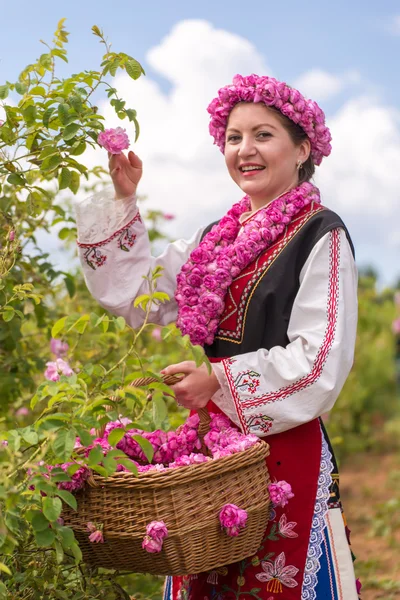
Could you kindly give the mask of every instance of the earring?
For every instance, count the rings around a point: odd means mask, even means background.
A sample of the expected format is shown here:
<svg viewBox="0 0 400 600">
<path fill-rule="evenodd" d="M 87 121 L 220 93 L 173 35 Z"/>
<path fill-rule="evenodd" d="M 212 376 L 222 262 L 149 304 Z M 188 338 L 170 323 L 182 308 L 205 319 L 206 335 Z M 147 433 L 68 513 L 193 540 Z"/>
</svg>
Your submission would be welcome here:
<svg viewBox="0 0 400 600">
<path fill-rule="evenodd" d="M 299 159 L 297 162 L 297 170 L 300 171 L 300 169 L 301 169 L 303 165 L 301 161 Z"/>
</svg>

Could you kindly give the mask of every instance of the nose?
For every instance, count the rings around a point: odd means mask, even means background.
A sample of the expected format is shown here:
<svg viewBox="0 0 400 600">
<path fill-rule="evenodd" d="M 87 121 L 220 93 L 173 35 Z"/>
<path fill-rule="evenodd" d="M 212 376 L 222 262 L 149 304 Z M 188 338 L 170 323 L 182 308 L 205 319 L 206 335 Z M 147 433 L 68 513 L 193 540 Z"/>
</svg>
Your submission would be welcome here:
<svg viewBox="0 0 400 600">
<path fill-rule="evenodd" d="M 240 144 L 238 154 L 240 158 L 244 158 L 255 155 L 257 151 L 254 141 L 254 137 L 251 135 L 243 135 Z"/>
</svg>

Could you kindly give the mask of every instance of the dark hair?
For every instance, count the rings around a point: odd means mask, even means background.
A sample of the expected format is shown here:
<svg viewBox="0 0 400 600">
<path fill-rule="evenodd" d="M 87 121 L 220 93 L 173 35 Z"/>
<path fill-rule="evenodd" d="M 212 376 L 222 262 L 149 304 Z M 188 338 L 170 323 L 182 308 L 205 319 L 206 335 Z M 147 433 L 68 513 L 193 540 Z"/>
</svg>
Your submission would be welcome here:
<svg viewBox="0 0 400 600">
<path fill-rule="evenodd" d="M 293 142 L 296 146 L 300 145 L 304 140 L 308 139 L 308 136 L 300 126 L 284 115 L 277 109 L 273 107 L 266 107 L 273 111 L 280 120 L 282 124 L 289 134 Z M 314 174 L 315 170 L 315 165 L 311 153 L 308 158 L 299 170 L 299 184 L 310 180 Z"/>
</svg>

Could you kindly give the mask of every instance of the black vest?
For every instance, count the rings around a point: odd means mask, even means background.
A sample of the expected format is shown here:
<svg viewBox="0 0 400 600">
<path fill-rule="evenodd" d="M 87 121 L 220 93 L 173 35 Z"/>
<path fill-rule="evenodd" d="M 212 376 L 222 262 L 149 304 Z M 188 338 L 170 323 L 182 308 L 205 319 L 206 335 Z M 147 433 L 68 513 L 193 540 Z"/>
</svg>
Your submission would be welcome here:
<svg viewBox="0 0 400 600">
<path fill-rule="evenodd" d="M 242 272 L 232 283 L 225 298 L 225 310 L 218 330 L 212 344 L 205 346 L 205 352 L 211 358 L 229 357 L 255 351 L 261 348 L 269 349 L 275 346 L 285 347 L 288 343 L 287 330 L 293 304 L 300 285 L 299 281 L 300 273 L 313 247 L 328 232 L 337 228 L 344 228 L 354 256 L 354 248 L 345 225 L 338 215 L 320 205 L 315 205 L 302 210 L 275 243 Z M 229 320 L 230 328 L 223 325 L 227 322 L 226 316 L 232 308 Z M 205 230 L 203 236 L 209 231 L 215 223 L 211 223 Z M 244 290 L 238 292 L 237 288 L 243 287 L 245 281 Z M 231 325 L 236 319 L 236 327 Z"/>
</svg>

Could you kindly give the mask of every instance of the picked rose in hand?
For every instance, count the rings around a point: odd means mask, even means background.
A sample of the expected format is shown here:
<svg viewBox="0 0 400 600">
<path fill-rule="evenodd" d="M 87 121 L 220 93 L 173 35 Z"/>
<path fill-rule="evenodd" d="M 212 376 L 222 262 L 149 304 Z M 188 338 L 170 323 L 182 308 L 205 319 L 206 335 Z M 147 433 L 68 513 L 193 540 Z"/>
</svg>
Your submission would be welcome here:
<svg viewBox="0 0 400 600">
<path fill-rule="evenodd" d="M 130 144 L 128 136 L 125 129 L 118 127 L 114 129 L 112 128 L 103 131 L 99 134 L 97 139 L 98 143 L 102 146 L 111 154 L 120 154 L 123 150 L 128 149 Z"/>
</svg>

